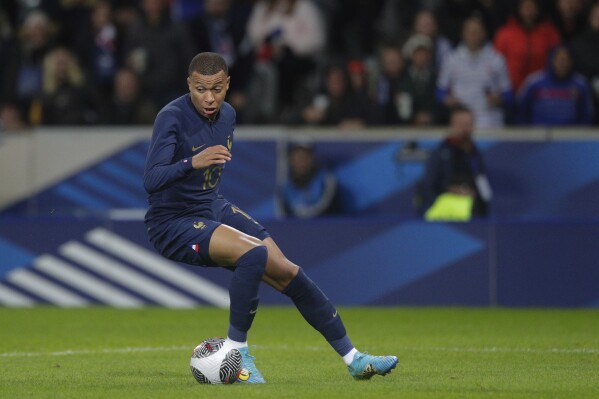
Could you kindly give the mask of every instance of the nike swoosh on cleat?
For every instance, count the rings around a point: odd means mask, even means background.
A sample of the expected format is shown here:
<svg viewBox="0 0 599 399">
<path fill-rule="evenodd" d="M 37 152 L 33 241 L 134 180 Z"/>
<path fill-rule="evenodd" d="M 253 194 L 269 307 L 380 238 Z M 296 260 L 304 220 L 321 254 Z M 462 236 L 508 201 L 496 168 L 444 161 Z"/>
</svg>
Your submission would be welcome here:
<svg viewBox="0 0 599 399">
<path fill-rule="evenodd" d="M 251 314 L 255 314 L 257 311 L 257 309 L 253 309 L 255 310 L 250 310 L 249 313 Z"/>
<path fill-rule="evenodd" d="M 333 318 L 337 317 L 338 313 L 337 309 L 333 314 Z"/>
</svg>

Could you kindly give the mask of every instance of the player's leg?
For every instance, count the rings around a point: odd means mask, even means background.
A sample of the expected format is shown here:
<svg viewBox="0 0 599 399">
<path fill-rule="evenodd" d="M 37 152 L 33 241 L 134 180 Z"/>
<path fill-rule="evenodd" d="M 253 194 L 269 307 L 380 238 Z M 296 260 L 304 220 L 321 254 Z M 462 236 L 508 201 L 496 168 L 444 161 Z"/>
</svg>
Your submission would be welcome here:
<svg viewBox="0 0 599 399">
<path fill-rule="evenodd" d="M 209 255 L 213 262 L 221 266 L 234 267 L 229 289 L 231 305 L 229 337 L 236 341 L 245 342 L 247 338 L 247 332 L 250 328 L 256 312 L 259 300 L 258 295 L 259 285 L 262 279 L 267 260 L 267 248 L 257 239 L 226 225 L 221 225 L 213 231 L 209 246 Z"/>
<path fill-rule="evenodd" d="M 358 352 L 349 338 L 339 314 L 331 302 L 315 283 L 304 273 L 303 269 L 287 259 L 271 237 L 263 240 L 269 251 L 264 279 L 271 285 L 292 299 L 295 305 L 307 322 L 320 332 L 337 353 L 341 356 L 348 367 L 350 373 L 356 379 L 370 379 L 374 374 L 385 375 L 397 366 L 397 356 L 374 356 Z"/>
<path fill-rule="evenodd" d="M 356 378 L 364 379 L 376 374 L 384 375 L 397 365 L 397 358 L 393 356 L 379 357 L 362 354 L 355 349 L 348 336 L 340 316 L 330 301 L 315 283 L 305 274 L 301 268 L 286 258 L 284 254 L 263 227 L 244 212 L 223 200 L 222 207 L 219 209 L 223 222 L 262 240 L 263 244 L 268 248 L 268 258 L 264 273 L 263 280 L 274 288 L 290 297 L 307 322 L 322 334 L 329 343 L 350 367 L 350 373 Z M 357 358 L 361 359 L 358 366 L 354 362 Z"/>
<path fill-rule="evenodd" d="M 230 302 L 230 320 L 227 339 L 223 348 L 236 348 L 241 352 L 244 370 L 239 381 L 254 383 L 265 383 L 264 379 L 254 364 L 253 357 L 248 354 L 247 335 L 256 314 L 259 300 L 258 291 L 267 261 L 267 248 L 258 239 L 226 225 L 221 225 L 213 231 L 209 246 L 209 256 L 216 264 L 234 268 L 229 288 Z"/>
<path fill-rule="evenodd" d="M 225 344 L 240 349 L 245 367 L 251 371 L 248 382 L 265 382 L 255 367 L 251 358 L 247 352 L 247 333 L 253 321 L 258 303 L 258 290 L 267 260 L 267 249 L 260 240 L 213 220 L 200 217 L 185 217 L 170 222 L 148 226 L 150 241 L 163 256 L 173 260 L 197 266 L 222 266 L 234 271 L 229 287 L 230 303 L 230 313 L 229 338 Z"/>
</svg>

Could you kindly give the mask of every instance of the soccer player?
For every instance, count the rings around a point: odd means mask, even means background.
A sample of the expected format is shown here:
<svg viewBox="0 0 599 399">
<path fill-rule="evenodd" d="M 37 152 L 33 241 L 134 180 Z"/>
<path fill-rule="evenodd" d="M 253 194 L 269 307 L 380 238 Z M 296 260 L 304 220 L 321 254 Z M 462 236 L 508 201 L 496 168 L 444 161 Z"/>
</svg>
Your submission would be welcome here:
<svg viewBox="0 0 599 399">
<path fill-rule="evenodd" d="M 290 298 L 306 320 L 319 331 L 348 366 L 350 374 L 356 379 L 370 379 L 374 374 L 385 375 L 395 368 L 398 361 L 396 356 L 374 356 L 357 351 L 350 341 L 337 310 L 315 283 L 296 265 L 287 259 L 266 230 L 246 213 L 218 194 L 219 183 L 225 164 L 233 159 L 231 153 L 236 114 L 231 105 L 224 101 L 230 82 L 226 63 L 220 55 L 206 52 L 197 55 L 191 60 L 187 81 L 190 92 L 168 104 L 159 112 L 156 118 L 144 173 L 144 186 L 149 195 L 149 207 L 145 219 L 149 240 L 162 255 L 173 260 L 199 266 L 220 266 L 234 271 L 229 287 L 230 303 L 230 320 L 225 348 L 238 348 L 242 354 L 243 368 L 250 373 L 241 377 L 240 382 L 261 383 L 265 381 L 248 352 L 247 335 L 257 310 L 259 285 L 262 280 Z"/>
</svg>

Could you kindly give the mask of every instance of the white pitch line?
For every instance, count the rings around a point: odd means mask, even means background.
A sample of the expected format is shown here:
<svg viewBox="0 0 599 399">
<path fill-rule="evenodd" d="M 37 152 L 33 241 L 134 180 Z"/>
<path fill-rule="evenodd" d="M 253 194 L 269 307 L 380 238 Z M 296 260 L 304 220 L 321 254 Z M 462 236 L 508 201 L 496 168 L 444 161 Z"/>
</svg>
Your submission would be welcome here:
<svg viewBox="0 0 599 399">
<path fill-rule="evenodd" d="M 84 349 L 78 350 L 69 349 L 61 351 L 51 352 L 12 352 L 0 353 L 0 357 L 27 357 L 50 356 L 60 356 L 83 355 L 93 355 L 106 354 L 127 353 L 151 352 L 164 351 L 175 351 L 186 350 L 193 351 L 193 347 L 189 346 L 174 346 L 152 347 L 137 347 L 115 348 L 109 348 L 97 350 L 88 350 Z"/>
<path fill-rule="evenodd" d="M 558 354 L 599 354 L 599 348 L 549 348 L 545 349 L 537 348 L 509 348 L 487 347 L 476 348 L 460 347 L 406 347 L 400 348 L 400 352 L 408 352 L 412 351 L 425 352 L 445 352 L 468 353 L 535 353 Z M 62 351 L 48 352 L 10 352 L 0 353 L 0 357 L 27 357 L 50 356 L 94 355 L 109 354 L 154 352 L 163 351 L 182 351 L 187 350 L 191 352 L 193 349 L 193 345 L 176 345 L 172 346 L 142 347 L 107 348 L 95 350 L 81 349 L 67 349 Z M 311 346 L 299 347 L 282 344 L 284 345 L 251 345 L 261 350 L 274 350 L 278 351 L 295 349 L 314 351 L 328 350 L 327 346 Z"/>
<path fill-rule="evenodd" d="M 455 352 L 458 353 L 566 353 L 573 354 L 577 353 L 592 354 L 599 354 L 599 348 L 549 348 L 545 349 L 541 348 L 512 348 L 490 347 L 473 348 L 463 347 L 423 347 L 421 348 L 406 348 L 406 350 L 419 351 Z"/>
</svg>

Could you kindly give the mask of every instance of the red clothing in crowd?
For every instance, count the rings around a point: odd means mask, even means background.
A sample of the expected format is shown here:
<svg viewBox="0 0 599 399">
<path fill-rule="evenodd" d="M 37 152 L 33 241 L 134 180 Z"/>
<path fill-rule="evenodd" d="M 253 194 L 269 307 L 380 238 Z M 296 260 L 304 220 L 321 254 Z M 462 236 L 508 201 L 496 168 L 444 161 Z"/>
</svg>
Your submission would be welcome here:
<svg viewBox="0 0 599 399">
<path fill-rule="evenodd" d="M 550 49 L 560 43 L 560 37 L 556 28 L 549 22 L 542 21 L 536 24 L 531 30 L 527 30 L 517 19 L 512 17 L 507 23 L 496 32 L 494 43 L 495 48 L 505 57 L 510 77 L 514 90 L 518 90 L 521 85 L 527 76 L 531 73 L 538 70 L 544 69 Z"/>
</svg>

